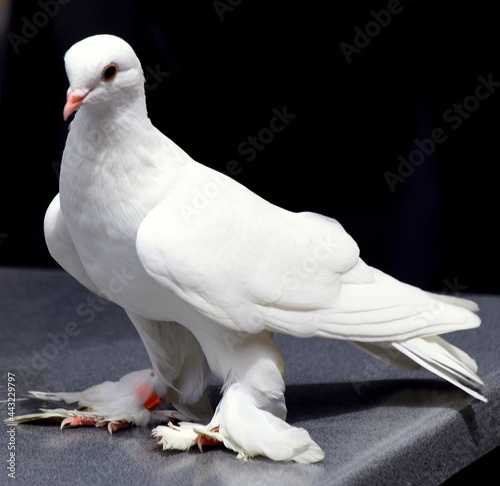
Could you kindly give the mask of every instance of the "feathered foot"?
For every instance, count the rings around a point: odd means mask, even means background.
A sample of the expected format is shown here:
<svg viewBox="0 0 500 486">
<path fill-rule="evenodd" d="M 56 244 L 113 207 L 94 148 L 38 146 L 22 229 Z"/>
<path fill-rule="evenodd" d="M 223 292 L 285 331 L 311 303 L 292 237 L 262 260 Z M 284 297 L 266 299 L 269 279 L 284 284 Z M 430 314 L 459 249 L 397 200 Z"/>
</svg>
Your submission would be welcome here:
<svg viewBox="0 0 500 486">
<path fill-rule="evenodd" d="M 60 408 L 55 410 L 43 409 L 38 413 L 16 416 L 14 423 L 39 422 L 55 422 L 60 423 L 62 429 L 68 427 L 94 426 L 101 427 L 106 426 L 110 434 L 133 425 L 145 426 L 151 423 L 166 423 L 170 420 L 186 420 L 185 415 L 174 410 L 153 410 L 162 403 L 155 390 L 155 373 L 151 370 L 143 370 L 123 376 L 118 382 L 105 382 L 87 389 L 81 392 L 73 392 L 49 393 L 35 391 L 29 392 L 32 397 L 43 400 L 54 401 L 63 401 L 67 403 L 78 403 L 79 409 L 69 410 Z"/>
<path fill-rule="evenodd" d="M 84 416 L 75 415 L 68 417 L 62 421 L 60 426 L 61 430 L 67 427 L 71 427 L 92 426 L 99 427 L 107 425 L 107 430 L 111 435 L 118 430 L 125 428 L 131 427 L 133 425 L 132 422 L 124 420 L 114 421 L 109 421 L 102 417 Z"/>
<path fill-rule="evenodd" d="M 41 408 L 40 412 L 31 414 L 19 415 L 12 419 L 5 420 L 5 422 L 10 424 L 35 423 L 51 423 L 60 424 L 60 429 L 87 426 L 101 427 L 106 426 L 109 433 L 112 434 L 117 431 L 135 425 L 134 422 L 125 420 L 110 420 L 90 410 L 71 410 L 59 408 L 57 409 L 47 409 Z M 152 411 L 150 415 L 150 423 L 165 423 L 183 416 L 174 410 L 160 410 L 158 411 Z"/>
<path fill-rule="evenodd" d="M 265 410 L 257 408 L 254 398 L 238 385 L 232 385 L 225 393 L 211 422 L 206 426 L 181 421 L 178 425 L 158 426 L 151 433 L 164 450 L 172 450 L 187 451 L 197 444 L 200 450 L 206 445 L 223 445 L 227 448 L 236 452 L 238 458 L 246 461 L 255 456 L 264 456 L 276 461 L 294 461 L 300 463 L 314 463 L 322 460 L 325 454 L 313 440 L 305 429 L 293 427 L 280 418 Z"/>
<path fill-rule="evenodd" d="M 16 416 L 14 420 L 9 420 L 9 423 L 14 423 L 18 424 L 30 422 L 55 423 L 60 423 L 61 430 L 67 427 L 72 427 L 90 426 L 101 427 L 107 425 L 108 430 L 111 434 L 119 429 L 129 427 L 132 423 L 124 420 L 120 421 L 109 421 L 100 415 L 88 410 L 69 410 L 60 408 L 51 410 L 42 408 L 39 413 Z"/>
<path fill-rule="evenodd" d="M 157 440 L 158 444 L 162 446 L 163 450 L 173 450 L 186 451 L 197 445 L 201 453 L 204 446 L 215 447 L 223 445 L 223 438 L 216 428 L 209 430 L 208 427 L 183 421 L 176 426 L 170 421 L 167 426 L 159 426 L 152 430 L 152 434 Z"/>
</svg>

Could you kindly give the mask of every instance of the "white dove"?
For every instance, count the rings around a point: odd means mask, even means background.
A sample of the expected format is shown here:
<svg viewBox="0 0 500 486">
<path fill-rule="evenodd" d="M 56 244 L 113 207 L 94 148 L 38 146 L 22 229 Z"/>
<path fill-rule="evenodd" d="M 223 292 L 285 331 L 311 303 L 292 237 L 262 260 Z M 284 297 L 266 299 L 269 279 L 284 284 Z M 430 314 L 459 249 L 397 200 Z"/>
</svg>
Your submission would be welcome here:
<svg viewBox="0 0 500 486">
<path fill-rule="evenodd" d="M 152 363 L 152 388 L 157 396 L 171 403 L 186 418 L 199 423 L 159 426 L 152 432 L 165 449 L 188 449 L 204 437 L 223 444 L 244 459 L 259 455 L 278 461 L 317 462 L 325 455 L 306 430 L 286 424 L 282 357 L 272 333 L 282 333 L 303 338 L 314 336 L 348 341 L 383 360 L 408 369 L 426 368 L 480 400 L 487 400 L 475 390 L 481 383 L 475 363 L 468 355 L 440 338 L 439 334 L 480 326 L 476 305 L 472 301 L 427 292 L 400 282 L 361 261 L 358 246 L 337 221 L 311 212 L 293 213 L 271 204 L 228 177 L 198 163 L 153 126 L 147 115 L 143 73 L 137 56 L 125 41 L 112 35 L 96 35 L 74 44 L 64 56 L 70 86 L 64 111 L 66 119 L 77 110 L 69 132 L 61 166 L 60 191 L 46 212 L 45 233 L 49 252 L 62 267 L 86 287 L 123 307 L 141 336 Z M 222 398 L 208 424 L 205 388 L 210 370 L 223 382 Z M 123 390 L 109 397 L 113 417 L 100 417 L 106 422 L 131 420 Z"/>
</svg>

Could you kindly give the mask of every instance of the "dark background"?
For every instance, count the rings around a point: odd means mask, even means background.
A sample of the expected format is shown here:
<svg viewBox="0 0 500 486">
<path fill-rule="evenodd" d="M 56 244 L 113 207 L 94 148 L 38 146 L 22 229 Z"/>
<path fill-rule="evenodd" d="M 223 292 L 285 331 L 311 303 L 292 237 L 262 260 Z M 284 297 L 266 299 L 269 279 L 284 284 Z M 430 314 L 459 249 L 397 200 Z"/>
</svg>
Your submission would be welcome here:
<svg viewBox="0 0 500 486">
<path fill-rule="evenodd" d="M 349 2 L 300 2 L 259 0 L 139 1 L 14 0 L 6 34 L 1 41 L 0 112 L 2 143 L 0 182 L 0 265 L 31 266 L 55 266 L 45 247 L 42 228 L 45 209 L 58 190 L 58 170 L 68 126 L 61 118 L 67 86 L 62 55 L 72 44 L 93 33 L 113 33 L 126 39 L 136 51 L 148 76 L 147 98 L 150 117 L 156 126 L 200 162 L 225 172 L 231 159 L 237 161 L 241 170 L 234 178 L 269 200 L 288 209 L 317 211 L 338 219 L 357 241 L 366 262 L 410 283 L 435 291 L 497 293 L 500 289 L 498 193 L 500 87 L 485 100 L 467 99 L 468 111 L 451 125 L 442 115 L 474 94 L 481 76 L 499 83 L 500 30 L 494 2 L 367 1 Z M 414 139 L 425 140 L 439 127 L 447 136 L 423 162 L 391 188 L 383 174 L 398 174 L 399 156 L 407 158 L 416 147 Z M 248 162 L 237 146 L 269 125 L 274 111 L 284 109 L 297 116 Z M 339 45 L 343 42 L 353 45 L 356 29 L 370 30 L 370 42 L 347 60 Z M 385 26 L 376 27 L 373 14 L 389 7 L 400 12 L 384 17 Z"/>
</svg>

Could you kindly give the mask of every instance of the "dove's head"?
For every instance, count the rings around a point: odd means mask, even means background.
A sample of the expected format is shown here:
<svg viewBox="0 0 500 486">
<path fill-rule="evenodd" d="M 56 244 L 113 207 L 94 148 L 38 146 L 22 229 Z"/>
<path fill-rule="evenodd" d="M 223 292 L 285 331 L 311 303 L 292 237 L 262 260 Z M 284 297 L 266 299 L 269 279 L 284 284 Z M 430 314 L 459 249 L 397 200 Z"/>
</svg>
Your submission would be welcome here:
<svg viewBox="0 0 500 486">
<path fill-rule="evenodd" d="M 120 38 L 112 35 L 103 34 L 89 37 L 73 45 L 66 53 L 64 58 L 66 71 L 70 85 L 67 94 L 67 100 L 63 114 L 65 120 L 83 105 L 102 108 L 106 110 L 132 103 L 131 99 L 144 96 L 144 79 L 140 62 L 130 45 Z"/>
</svg>

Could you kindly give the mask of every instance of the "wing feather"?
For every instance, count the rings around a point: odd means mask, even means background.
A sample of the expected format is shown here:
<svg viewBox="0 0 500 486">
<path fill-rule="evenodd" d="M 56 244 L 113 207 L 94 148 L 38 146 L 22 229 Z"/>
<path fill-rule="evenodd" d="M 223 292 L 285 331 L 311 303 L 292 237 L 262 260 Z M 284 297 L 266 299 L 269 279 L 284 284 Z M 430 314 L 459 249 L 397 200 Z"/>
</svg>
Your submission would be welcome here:
<svg viewBox="0 0 500 486">
<path fill-rule="evenodd" d="M 337 221 L 314 213 L 293 213 L 275 206 L 260 198 L 236 182 L 201 166 L 196 166 L 185 184 L 181 180 L 173 192 L 145 218 L 137 234 L 136 247 L 141 262 L 150 275 L 200 311 L 232 329 L 254 332 L 269 328 L 272 316 L 284 312 L 289 323 L 288 332 L 302 334 L 311 330 L 293 329 L 302 326 L 307 326 L 311 312 L 331 309 L 339 299 L 343 273 L 355 268 L 353 280 L 371 281 L 372 275 L 367 266 L 359 262 L 359 250 L 356 244 Z M 216 195 L 210 198 L 206 195 L 209 186 Z M 212 188 L 217 183 L 217 192 Z"/>
<path fill-rule="evenodd" d="M 397 341 L 479 326 L 480 319 L 459 299 L 444 299 L 403 283 L 367 265 L 360 259 L 358 246 L 337 221 L 314 213 L 293 213 L 268 203 L 236 182 L 201 165 L 190 166 L 190 177 L 182 179 L 167 199 L 150 212 L 139 228 L 136 245 L 140 260 L 148 273 L 203 314 L 234 330 L 256 333 L 264 329 L 304 337 L 317 336 L 366 342 Z M 208 197 L 207 187 L 212 187 L 213 197 Z M 218 181 L 217 192 L 213 188 L 214 181 Z M 194 201 L 198 202 L 197 210 L 193 211 Z"/>
</svg>

